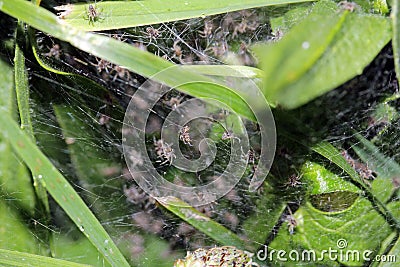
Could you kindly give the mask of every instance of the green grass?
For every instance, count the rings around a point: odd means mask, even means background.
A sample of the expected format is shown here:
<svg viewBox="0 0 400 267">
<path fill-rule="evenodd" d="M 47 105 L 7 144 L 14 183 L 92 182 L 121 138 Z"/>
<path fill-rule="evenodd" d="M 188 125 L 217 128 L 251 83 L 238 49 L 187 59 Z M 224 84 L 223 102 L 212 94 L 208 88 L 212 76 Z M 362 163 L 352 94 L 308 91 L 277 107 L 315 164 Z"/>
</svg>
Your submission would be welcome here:
<svg viewBox="0 0 400 267">
<path fill-rule="evenodd" d="M 316 0 L 253 0 L 244 2 L 235 0 L 214 1 L 196 1 L 192 0 L 164 1 L 162 5 L 157 1 L 152 0 L 148 1 L 107 1 L 96 3 L 94 6 L 99 13 L 93 24 L 89 22 L 87 14 L 88 8 L 88 4 L 80 4 L 65 6 L 59 11 L 64 10 L 65 14 L 62 18 L 67 23 L 77 29 L 88 31 L 97 31 L 126 28 L 138 26 L 157 24 L 165 22 L 175 21 L 193 18 L 202 17 L 245 9 L 305 2 L 309 1 L 311 2 Z"/>
<path fill-rule="evenodd" d="M 396 149 L 390 131 L 395 134 L 398 111 L 396 92 L 378 94 L 373 87 L 369 92 L 375 97 L 368 117 L 354 129 L 338 121 L 342 136 L 335 142 L 325 141 L 333 135 L 324 125 L 336 120 L 335 114 L 323 114 L 337 103 L 336 113 L 345 112 L 365 100 L 361 97 L 349 105 L 338 102 L 320 105 L 343 92 L 350 95 L 344 86 L 350 79 L 357 79 L 391 40 L 396 75 L 400 78 L 399 1 L 392 1 L 389 18 L 386 1 L 358 1 L 353 11 L 334 1 L 290 0 L 208 1 L 105 1 L 90 4 L 80 3 L 65 6 L 66 13 L 58 16 L 37 3 L 20 0 L 0 0 L 0 10 L 15 20 L 14 36 L 2 40 L 1 55 L 15 55 L 12 63 L 0 58 L 0 185 L 0 264 L 7 266 L 87 266 L 82 264 L 121 266 L 171 266 L 174 259 L 184 256 L 181 250 L 171 250 L 174 233 L 164 239 L 159 234 L 161 230 L 151 228 L 159 219 L 164 223 L 189 224 L 205 245 L 234 246 L 254 252 L 265 242 L 273 248 L 287 250 L 301 248 L 316 249 L 318 254 L 327 246 L 335 247 L 338 239 L 345 238 L 350 246 L 346 249 L 371 250 L 375 253 L 398 254 L 400 230 L 400 191 L 396 185 L 399 169 Z M 242 201 L 239 205 L 226 198 L 214 204 L 220 215 L 227 211 L 233 213 L 229 224 L 222 216 L 211 218 L 177 198 L 169 197 L 140 200 L 126 201 L 124 193 L 128 186 L 114 176 L 122 172 L 120 139 L 124 110 L 122 102 L 106 85 L 106 80 L 115 75 L 113 82 L 121 77 L 107 69 L 108 78 L 97 79 L 95 74 L 87 74 L 88 70 L 98 68 L 92 61 L 85 62 L 81 72 L 58 68 L 45 54 L 40 39 L 50 37 L 69 44 L 63 52 L 83 62 L 85 58 L 101 58 L 130 71 L 135 79 L 150 78 L 176 89 L 174 95 L 185 94 L 208 101 L 215 100 L 222 102 L 244 119 L 248 125 L 271 108 L 276 118 L 269 126 L 277 125 L 278 152 L 270 173 L 262 186 L 253 192 L 239 184 L 231 193 Z M 109 30 L 134 32 L 129 28 L 186 20 L 195 25 L 196 20 L 213 16 L 214 20 L 224 21 L 226 12 L 250 9 L 261 19 L 265 29 L 275 31 L 274 39 L 261 37 L 258 43 L 249 44 L 246 53 L 256 57 L 257 67 L 222 64 L 184 65 L 180 66 L 150 51 L 145 51 L 123 40 L 94 32 Z M 248 36 L 241 28 L 249 17 L 241 13 L 224 37 L 229 48 L 248 45 L 237 40 L 231 35 Z M 160 166 L 164 175 L 181 182 L 192 178 L 169 166 Z M 131 233 L 132 222 L 141 211 L 152 220 Z M 369 140 L 359 134 L 381 124 L 386 125 Z M 355 266 L 361 262 L 323 261 L 324 266 Z M 197 43 L 211 45 L 219 42 L 215 28 L 213 33 Z M 369 181 L 359 168 L 371 168 L 379 176 Z M 227 148 L 219 156 L 215 169 L 216 174 L 230 152 Z M 100 123 L 99 114 L 109 108 L 109 122 Z M 132 246 L 140 244 L 147 250 L 134 257 Z M 288 186 L 287 180 L 295 171 L 300 183 Z M 351 150 L 360 163 L 343 156 L 343 149 Z M 218 147 L 224 147 L 235 139 L 218 138 Z M 249 166 L 245 172 L 249 181 L 257 168 Z M 176 32 L 167 42 L 185 41 Z M 94 17 L 88 17 L 89 6 L 97 11 Z M 156 215 L 147 210 L 149 205 L 160 212 Z M 147 137 L 152 141 L 159 135 L 156 131 Z M 296 225 L 289 225 L 288 215 L 295 219 Z M 165 259 L 157 257 L 163 251 L 169 252 Z M 200 33 L 197 28 L 188 30 L 195 35 Z M 214 129 L 214 135 L 228 134 Z M 257 133 L 250 141 L 257 142 Z M 223 122 L 229 126 L 229 116 Z M 388 266 L 381 262 L 373 266 Z M 219 61 L 231 62 L 226 57 Z"/>
</svg>

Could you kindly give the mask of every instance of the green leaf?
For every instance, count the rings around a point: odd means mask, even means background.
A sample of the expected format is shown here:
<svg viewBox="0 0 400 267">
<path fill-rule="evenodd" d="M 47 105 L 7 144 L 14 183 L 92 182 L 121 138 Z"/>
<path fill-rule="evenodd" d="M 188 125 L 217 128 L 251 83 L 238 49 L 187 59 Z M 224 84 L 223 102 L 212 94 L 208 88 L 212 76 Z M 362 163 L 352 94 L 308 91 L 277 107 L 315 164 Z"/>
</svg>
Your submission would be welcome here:
<svg viewBox="0 0 400 267">
<path fill-rule="evenodd" d="M 32 266 L 42 266 L 65 267 L 84 267 L 89 265 L 80 264 L 67 261 L 56 259 L 49 257 L 40 256 L 32 254 L 14 251 L 0 249 L 0 264 L 3 266 L 19 266 L 23 267 Z"/>
<path fill-rule="evenodd" d="M 386 0 L 374 0 L 373 3 L 373 5 L 374 11 L 383 14 L 388 14 L 389 12 L 389 8 L 387 3 Z"/>
<path fill-rule="evenodd" d="M 16 96 L 18 105 L 21 129 L 35 141 L 31 118 L 31 110 L 29 105 L 30 97 L 30 92 L 28 79 L 28 75 L 25 64 L 25 56 L 20 47 L 19 43 L 25 40 L 25 34 L 24 30 L 25 26 L 24 22 L 19 21 L 17 26 L 16 39 L 14 63 L 15 85 Z M 38 177 L 34 170 L 32 171 L 33 183 L 37 198 L 39 199 L 39 209 L 42 214 L 43 219 L 42 224 L 47 226 L 50 222 L 50 208 L 46 190 L 42 184 L 38 181 Z M 51 244 L 51 233 L 44 228 L 43 231 L 38 231 L 37 234 L 48 243 Z M 23 182 L 20 177 L 16 180 Z M 24 166 L 20 166 L 21 170 Z M 44 255 L 48 255 L 47 251 Z M 25 171 L 24 169 L 25 176 L 27 176 Z"/>
<path fill-rule="evenodd" d="M 273 33 L 277 34 L 277 32 L 281 32 L 278 34 L 284 35 L 294 26 L 301 22 L 301 21 L 305 19 L 311 10 L 311 8 L 307 5 L 301 5 L 301 6 L 291 9 L 284 14 L 280 16 L 271 18 L 270 22 L 271 24 L 271 28 Z"/>
<path fill-rule="evenodd" d="M 311 149 L 329 160 L 345 171 L 359 188 L 363 190 L 364 194 L 365 194 L 375 203 L 376 207 L 385 218 L 400 232 L 400 220 L 394 216 L 391 212 L 371 191 L 369 187 L 365 184 L 354 169 L 348 164 L 343 156 L 341 156 L 340 152 L 328 142 L 321 142 L 311 147 Z"/>
<path fill-rule="evenodd" d="M 322 194 L 334 192 L 339 191 L 345 191 L 358 194 L 360 192 L 359 188 L 339 177 L 321 165 L 317 163 L 308 161 L 304 164 L 302 169 L 303 177 L 307 183 L 307 187 L 310 195 Z"/>
<path fill-rule="evenodd" d="M 209 0 L 202 1 L 190 0 L 163 0 L 162 4 L 157 0 L 149 0 L 145 1 L 107 1 L 91 4 L 97 10 L 97 17 L 89 21 L 88 13 L 89 5 L 85 4 L 67 5 L 54 8 L 60 12 L 60 18 L 70 25 L 82 30 L 89 31 L 96 31 L 125 28 L 146 25 L 162 23 L 167 22 L 207 16 L 240 10 L 265 6 L 280 5 L 303 2 L 316 1 L 314 0 L 250 0 L 246 1 L 234 0 L 213 1 Z"/>
<path fill-rule="evenodd" d="M 235 246 L 241 249 L 246 249 L 247 247 L 246 242 L 240 238 L 235 234 L 223 226 L 209 218 L 186 203 L 179 199 L 174 197 L 165 197 L 161 198 L 156 198 L 162 206 L 194 227 L 210 237 L 222 245 Z"/>
<path fill-rule="evenodd" d="M 256 46 L 255 51 L 261 60 L 262 68 L 265 72 L 264 87 L 263 91 L 269 102 L 279 104 L 287 108 L 295 108 L 310 101 L 326 92 L 331 90 L 357 75 L 361 74 L 363 70 L 373 59 L 391 38 L 391 29 L 389 21 L 383 17 L 347 11 L 339 11 L 334 2 L 321 1 L 315 4 L 309 16 L 294 27 L 278 43 Z"/>
<path fill-rule="evenodd" d="M 92 213 L 69 183 L 63 176 L 37 147 L 27 135 L 23 133 L 9 115 L 4 114 L 3 116 L 0 116 L 0 124 L 8 126 L 0 128 L 0 132 L 4 137 L 8 139 L 17 153 L 37 176 L 38 179 L 51 195 L 54 199 L 64 210 L 88 239 L 92 242 L 103 256 L 112 264 L 118 266 L 129 266 L 129 265 L 112 240 Z"/>
<path fill-rule="evenodd" d="M 360 189 L 347 181 L 328 170 L 318 163 L 310 162 L 306 162 L 303 166 L 302 170 L 303 176 L 303 180 L 305 181 L 308 191 L 309 202 L 316 208 L 324 212 L 340 212 L 349 208 L 353 205 L 361 193 Z"/>
<path fill-rule="evenodd" d="M 307 162 L 302 167 L 303 179 L 310 193 L 302 205 L 292 216 L 296 222 L 292 234 L 288 229 L 290 220 L 286 217 L 280 229 L 277 236 L 269 246 L 275 250 L 283 249 L 288 253 L 292 250 L 298 251 L 300 255 L 304 249 L 315 251 L 317 260 L 310 260 L 324 266 L 337 266 L 338 261 L 347 266 L 361 266 L 364 261 L 361 254 L 359 260 L 339 258 L 332 261 L 326 253 L 322 258 L 322 250 L 340 250 L 345 256 L 347 251 L 358 251 L 362 253 L 366 250 L 376 250 L 381 244 L 393 231 L 390 224 L 385 220 L 373 206 L 369 199 L 361 196 L 361 191 L 350 182 L 343 179 L 315 162 Z M 348 246 L 338 247 L 339 241 L 344 239 Z"/>
<path fill-rule="evenodd" d="M 400 239 L 397 235 L 397 240 L 394 245 L 391 249 L 385 256 L 384 260 L 382 260 L 378 266 L 381 267 L 390 267 L 395 266 L 394 264 L 399 261 L 400 249 Z M 383 259 L 383 258 L 384 257 L 380 258 Z"/>
<path fill-rule="evenodd" d="M 376 211 L 368 200 L 364 198 L 360 198 L 350 208 L 338 213 L 336 212 L 323 212 L 317 209 L 308 202 L 297 210 L 293 215 L 297 225 L 294 230 L 294 234 L 290 235 L 285 222 L 274 241 L 268 246 L 276 251 L 282 249 L 288 253 L 293 250 L 299 251 L 300 256 L 304 249 L 315 251 L 317 261 L 310 261 L 320 264 L 320 266 L 338 266 L 338 262 L 347 266 L 363 266 L 362 254 L 360 256 L 360 260 L 351 259 L 347 260 L 338 258 L 337 262 L 329 259 L 328 253 L 321 257 L 322 250 L 337 250 L 345 255 L 347 251 L 358 251 L 362 253 L 367 250 L 375 251 L 379 248 L 380 244 L 392 231 L 390 225 Z M 339 249 L 338 244 L 339 240 L 344 240 L 347 244 L 346 248 Z M 299 265 L 299 260 L 295 262 Z"/>
</svg>

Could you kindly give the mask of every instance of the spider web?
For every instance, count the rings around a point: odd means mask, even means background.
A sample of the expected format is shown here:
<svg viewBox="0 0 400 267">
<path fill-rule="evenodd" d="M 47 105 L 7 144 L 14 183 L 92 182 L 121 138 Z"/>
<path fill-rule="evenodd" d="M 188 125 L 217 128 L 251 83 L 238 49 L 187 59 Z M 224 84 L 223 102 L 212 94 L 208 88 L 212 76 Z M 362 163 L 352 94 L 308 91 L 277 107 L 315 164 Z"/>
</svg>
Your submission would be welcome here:
<svg viewBox="0 0 400 267">
<path fill-rule="evenodd" d="M 85 53 L 40 32 L 35 32 L 40 56 L 47 65 L 75 74 L 68 76 L 55 74 L 40 67 L 32 55 L 27 56 L 32 94 L 33 125 L 38 144 L 55 165 L 70 181 L 112 236 L 133 266 L 172 266 L 175 259 L 184 257 L 187 251 L 219 245 L 212 239 L 164 209 L 138 186 L 126 166 L 122 154 L 121 132 L 124 112 L 132 96 L 146 79 L 120 67 Z M 249 135 L 252 156 L 242 181 L 222 199 L 197 209 L 245 239 L 256 249 L 266 245 L 289 247 L 300 234 L 296 214 L 307 201 L 306 184 L 301 177 L 302 166 L 308 160 L 317 161 L 339 175 L 347 176 L 342 171 L 281 133 L 297 134 L 293 126 L 301 124 L 313 130 L 310 139 L 329 141 L 342 151 L 346 149 L 356 171 L 356 165 L 381 175 L 378 170 L 387 168 L 382 161 L 365 162 L 354 147 L 361 144 L 356 134 L 366 137 L 377 147 L 376 157 L 382 154 L 395 163 L 399 162 L 398 115 L 397 81 L 395 77 L 391 49 L 388 45 L 361 75 L 303 107 L 285 114 L 296 120 L 284 120 L 280 110 L 276 112 L 278 136 L 277 153 L 270 174 L 261 189 L 253 193 L 248 192 L 248 185 L 258 159 L 260 135 L 257 124 L 245 120 L 246 131 Z M 176 22 L 100 33 L 128 43 L 178 64 L 215 64 L 232 63 L 250 66 L 258 64 L 247 47 L 258 42 L 275 41 L 278 33 L 272 31 L 267 18 L 283 13 L 283 7 L 243 11 Z M 173 166 L 173 157 L 167 155 L 160 131 L 168 114 L 193 97 L 173 90 L 165 94 L 152 109 L 146 128 L 146 146 L 148 154 L 158 172 L 171 182 L 187 185 L 200 185 L 210 182 L 225 169 L 231 153 L 231 138 L 221 138 L 230 132 L 229 110 L 215 109 L 213 120 L 203 119 L 189 124 L 191 131 L 178 145 L 187 159 L 196 159 L 201 155 L 197 145 L 201 139 L 210 138 L 215 141 L 217 149 L 215 160 L 206 170 L 193 173 L 187 173 Z M 59 252 L 60 257 L 75 261 L 85 262 L 85 258 L 93 257 L 91 263 L 99 266 L 108 265 L 83 239 L 79 231 L 56 204 L 52 202 L 53 221 L 50 227 L 56 237 L 55 245 L 82 244 L 79 251 Z M 51 6 L 66 4 L 62 1 L 42 1 Z M 38 219 L 32 228 L 36 230 L 45 227 Z M 398 189 L 391 197 L 391 202 L 399 202 Z M 106 90 L 97 89 L 90 81 L 95 82 Z M 393 184 L 400 183 L 397 176 L 392 176 Z M 269 262 L 271 266 L 285 265 L 278 262 Z M 393 222 L 387 221 L 390 228 Z"/>
</svg>

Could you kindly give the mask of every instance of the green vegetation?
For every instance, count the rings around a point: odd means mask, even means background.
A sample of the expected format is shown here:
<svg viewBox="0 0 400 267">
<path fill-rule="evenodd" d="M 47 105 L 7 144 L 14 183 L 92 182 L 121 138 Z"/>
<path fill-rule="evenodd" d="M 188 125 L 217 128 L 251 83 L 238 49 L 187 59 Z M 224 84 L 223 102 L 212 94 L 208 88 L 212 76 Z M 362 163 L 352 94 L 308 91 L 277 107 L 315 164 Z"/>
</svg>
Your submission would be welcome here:
<svg viewBox="0 0 400 267">
<path fill-rule="evenodd" d="M 0 111 L 0 266 L 173 266 L 175 261 L 200 247 L 226 246 L 221 251 L 232 246 L 253 253 L 253 261 L 262 266 L 289 266 L 307 259 L 280 261 L 276 258 L 258 259 L 256 253 L 266 246 L 275 250 L 295 251 L 314 250 L 320 266 L 396 266 L 395 262 L 373 261 L 374 257 L 397 255 L 400 263 L 400 159 L 399 126 L 400 30 L 399 1 L 374 0 L 340 1 L 326 0 L 178 1 L 160 0 L 79 2 L 55 7 L 57 1 L 0 0 Z M 242 151 L 248 163 L 241 181 L 224 197 L 205 206 L 192 207 L 176 196 L 152 197 L 138 186 L 138 174 L 128 169 L 123 154 L 124 126 L 132 124 L 134 128 L 142 120 L 148 123 L 142 132 L 149 160 L 154 164 L 154 171 L 174 185 L 214 183 L 215 187 L 221 186 L 216 178 L 223 173 L 233 152 L 230 147 L 238 138 L 236 132 L 247 129 L 251 150 Z M 204 99 L 203 107 L 211 118 L 188 122 L 185 134 L 179 131 L 175 143 L 187 160 L 201 160 L 208 143 L 199 141 L 205 138 L 214 142 L 215 160 L 205 168 L 192 172 L 174 165 L 176 156 L 160 131 L 162 123 L 171 119 L 167 113 L 179 113 L 178 106 L 194 99 Z M 155 106 L 148 106 L 147 98 L 135 99 L 134 106 L 151 112 L 148 118 L 134 116 L 131 122 L 124 117 L 130 98 L 148 78 L 153 81 L 175 89 L 161 94 Z M 275 157 L 271 168 L 255 167 L 262 157 L 260 131 L 276 132 L 277 140 Z M 323 254 L 329 248 L 351 251 L 371 251 L 369 259 L 330 259 Z M 269 171 L 264 183 L 252 193 L 249 189 L 250 180 L 261 171 Z M 266 129 L 256 123 L 260 114 L 267 114 L 266 107 L 270 107 L 275 120 Z M 148 159 L 133 149 L 136 154 L 126 160 L 141 166 Z M 244 120 L 238 127 L 233 111 Z M 144 94 L 156 95 L 151 88 Z M 215 100 L 222 105 L 211 107 Z"/>
</svg>

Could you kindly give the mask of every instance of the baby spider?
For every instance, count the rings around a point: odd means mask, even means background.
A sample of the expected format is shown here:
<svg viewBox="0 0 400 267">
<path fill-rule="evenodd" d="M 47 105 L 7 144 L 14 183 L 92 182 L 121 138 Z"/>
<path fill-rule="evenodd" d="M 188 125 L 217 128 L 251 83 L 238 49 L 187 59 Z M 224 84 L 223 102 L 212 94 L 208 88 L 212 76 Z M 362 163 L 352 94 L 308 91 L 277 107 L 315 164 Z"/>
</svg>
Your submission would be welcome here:
<svg viewBox="0 0 400 267">
<path fill-rule="evenodd" d="M 160 30 L 160 28 L 156 29 L 152 27 L 147 27 L 145 32 L 147 36 L 149 39 L 149 45 L 154 39 L 154 43 L 157 43 L 157 38 L 165 31 Z"/>
<path fill-rule="evenodd" d="M 342 1 L 338 3 L 338 8 L 339 6 L 342 10 L 346 10 L 350 12 L 354 12 L 354 11 L 359 9 L 360 8 L 357 4 L 357 3 L 345 1 Z"/>
<path fill-rule="evenodd" d="M 233 132 L 229 130 L 225 130 L 221 137 L 221 138 L 223 141 L 228 140 L 234 140 L 232 139 L 240 140 L 240 138 L 236 137 L 235 136 Z"/>
<path fill-rule="evenodd" d="M 345 159 L 350 166 L 357 172 L 364 181 L 365 182 L 368 184 L 368 181 L 365 180 L 373 180 L 375 179 L 377 174 L 369 168 L 367 164 L 364 164 L 352 158 L 346 150 L 345 150 L 341 152 L 341 154 Z"/>
<path fill-rule="evenodd" d="M 204 38 L 208 38 L 212 36 L 213 31 L 214 27 L 213 22 L 210 20 L 205 20 L 204 23 L 204 27 L 203 31 L 197 31 L 200 33 L 200 37 Z"/>
<path fill-rule="evenodd" d="M 67 15 L 68 16 L 72 11 L 72 5 L 70 4 L 66 4 L 68 5 L 64 5 L 55 7 L 53 8 L 58 11 L 61 11 L 57 13 L 57 16 L 61 19 L 65 19 Z"/>
<path fill-rule="evenodd" d="M 177 44 L 181 41 L 177 40 L 176 40 L 173 45 L 174 55 L 173 54 L 172 58 L 177 58 L 180 62 L 182 59 L 182 54 L 183 54 L 181 46 L 180 46 Z"/>
<path fill-rule="evenodd" d="M 100 59 L 100 60 L 96 58 L 97 62 L 97 64 L 93 64 L 92 62 L 92 65 L 96 66 L 99 73 L 100 73 L 104 70 L 107 74 L 108 73 L 110 72 L 110 68 L 114 67 L 112 66 L 114 65 L 110 62 L 106 60 L 102 59 Z"/>
<path fill-rule="evenodd" d="M 278 28 L 279 29 L 277 29 L 273 32 L 272 33 L 271 41 L 278 41 L 282 38 L 284 34 L 282 30 Z"/>
<path fill-rule="evenodd" d="M 57 44 L 53 45 L 53 46 L 48 53 L 44 54 L 46 56 L 50 57 L 54 56 L 56 59 L 60 59 L 60 56 L 62 52 L 61 53 L 61 49 L 59 45 Z"/>
<path fill-rule="evenodd" d="M 192 141 L 190 137 L 189 130 L 190 132 L 190 127 L 186 125 L 180 130 L 179 135 L 179 137 L 182 142 L 187 145 L 192 146 L 191 141 Z"/>
<path fill-rule="evenodd" d="M 164 161 L 160 163 L 163 164 L 169 162 L 171 166 L 172 163 L 172 160 L 176 157 L 174 153 L 174 151 L 169 144 L 165 142 L 161 139 L 157 140 L 154 138 L 154 145 L 156 153 L 159 159 L 164 159 Z"/>
<path fill-rule="evenodd" d="M 248 163 L 254 165 L 256 160 L 256 156 L 254 150 L 251 148 L 250 148 L 247 154 L 248 156 Z"/>
<path fill-rule="evenodd" d="M 223 140 L 232 139 L 233 135 L 231 132 L 227 131 L 225 131 L 222 135 L 221 139 Z"/>
<path fill-rule="evenodd" d="M 90 4 L 89 5 L 87 10 L 86 11 L 85 19 L 87 19 L 92 26 L 93 26 L 96 21 L 100 19 L 102 14 L 100 9 L 96 7 L 96 2 L 94 5 Z"/>
<path fill-rule="evenodd" d="M 115 72 L 113 79 L 114 82 L 117 78 L 118 77 L 122 79 L 125 79 L 130 80 L 131 77 L 128 69 L 125 68 L 117 65 L 115 65 L 113 69 L 110 72 L 110 74 Z"/>
<path fill-rule="evenodd" d="M 172 97 L 168 100 L 163 100 L 164 103 L 172 108 L 172 110 L 175 110 L 176 109 L 178 105 L 180 105 L 182 100 L 183 100 L 185 96 L 179 96 L 175 97 Z"/>
<path fill-rule="evenodd" d="M 291 187 L 293 188 L 298 186 L 302 184 L 300 181 L 300 180 L 302 176 L 303 175 L 291 174 L 293 175 L 289 176 L 288 181 L 284 184 L 287 188 Z"/>
</svg>

